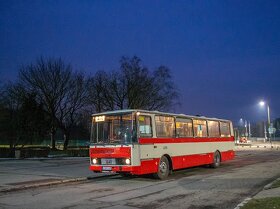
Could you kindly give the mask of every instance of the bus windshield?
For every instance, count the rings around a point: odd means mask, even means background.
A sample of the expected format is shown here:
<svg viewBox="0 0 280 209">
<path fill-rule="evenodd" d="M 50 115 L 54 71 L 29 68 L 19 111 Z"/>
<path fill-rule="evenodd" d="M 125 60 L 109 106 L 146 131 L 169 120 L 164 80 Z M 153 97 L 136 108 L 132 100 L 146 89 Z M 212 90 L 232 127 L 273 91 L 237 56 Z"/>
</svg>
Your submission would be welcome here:
<svg viewBox="0 0 280 209">
<path fill-rule="evenodd" d="M 135 117 L 136 116 L 132 113 L 128 114 L 106 115 L 97 116 L 93 117 L 92 121 L 91 140 L 92 143 L 103 144 L 130 144 L 137 141 L 136 132 Z"/>
</svg>

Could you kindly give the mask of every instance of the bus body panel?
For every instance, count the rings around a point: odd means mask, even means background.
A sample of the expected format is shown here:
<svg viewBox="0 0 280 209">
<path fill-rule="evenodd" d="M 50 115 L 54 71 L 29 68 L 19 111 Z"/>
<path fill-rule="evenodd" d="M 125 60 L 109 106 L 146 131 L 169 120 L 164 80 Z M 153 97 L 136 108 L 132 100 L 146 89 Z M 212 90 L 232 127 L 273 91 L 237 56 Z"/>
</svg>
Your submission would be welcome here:
<svg viewBox="0 0 280 209">
<path fill-rule="evenodd" d="M 91 165 L 90 169 L 94 171 L 102 172 L 104 167 L 112 167 L 111 172 L 128 172 L 132 174 L 139 175 L 153 173 L 157 172 L 158 168 L 158 164 L 161 156 L 167 155 L 171 158 L 172 164 L 172 169 L 175 170 L 185 168 L 213 163 L 213 155 L 218 150 L 221 154 L 221 160 L 224 161 L 234 159 L 234 152 L 233 150 L 234 144 L 232 136 L 230 140 L 211 140 L 214 142 L 208 142 L 209 138 L 201 138 L 200 141 L 206 141 L 204 142 L 184 142 L 173 143 L 169 143 L 139 144 L 127 146 L 117 145 L 119 146 L 110 146 L 106 147 L 94 146 L 90 148 L 90 158 L 131 158 L 131 165 Z"/>
<path fill-rule="evenodd" d="M 152 158 L 157 158 L 163 155 L 163 154 L 167 154 L 171 157 L 176 156 L 193 155 L 195 154 L 214 153 L 217 149 L 221 152 L 230 151 L 228 150 L 233 150 L 234 146 L 234 142 L 232 141 L 224 142 L 226 141 L 222 141 L 218 142 L 199 142 L 177 143 L 170 143 L 166 144 L 166 143 L 145 144 L 141 145 L 140 152 L 141 153 L 140 157 L 141 159 Z"/>
<path fill-rule="evenodd" d="M 148 137 L 141 137 L 137 126 L 138 132 L 138 143 L 133 142 L 129 144 L 107 144 L 97 143 L 90 146 L 90 170 L 98 172 L 115 172 L 119 173 L 124 172 L 136 175 L 149 174 L 158 172 L 158 167 L 161 157 L 164 155 L 170 159 L 171 167 L 174 170 L 202 165 L 213 164 L 214 154 L 218 150 L 221 155 L 221 161 L 230 160 L 234 158 L 234 146 L 233 127 L 231 121 L 221 119 L 193 116 L 164 113 L 154 111 L 132 110 L 121 110 L 97 114 L 92 115 L 99 120 L 98 116 L 102 115 L 101 119 L 104 120 L 105 116 L 117 114 L 117 115 L 130 113 L 135 114 L 136 120 L 140 116 L 149 116 L 151 119 L 151 126 L 152 134 Z M 208 127 L 208 121 L 219 121 L 219 127 L 221 122 L 228 123 L 230 132 L 228 135 L 221 135 L 221 129 L 219 129 L 220 137 L 209 137 L 210 134 L 205 137 L 200 137 L 194 136 L 186 138 L 175 137 L 169 137 L 163 138 L 157 137 L 157 131 L 156 127 L 155 116 L 162 116 L 160 115 L 178 118 L 185 118 L 194 120 L 194 119 L 206 121 Z M 112 160 L 117 164 L 106 164 L 106 159 Z M 93 159 L 98 159 L 99 163 L 95 164 L 91 163 Z M 125 159 L 130 159 L 130 164 L 126 165 L 124 162 Z M 194 123 L 192 122 L 193 132 L 194 130 Z M 174 124 L 177 130 L 175 119 Z M 104 159 L 102 164 L 100 159 Z M 130 118 L 131 121 L 134 118 Z M 137 124 L 139 122 L 133 122 Z"/>
<path fill-rule="evenodd" d="M 130 166 L 123 165 L 92 165 L 90 166 L 90 170 L 100 172 L 104 171 L 102 167 L 109 167 L 113 168 L 109 171 L 111 172 L 118 172 L 116 173 L 124 172 L 128 172 L 134 175 L 140 175 L 145 174 L 156 173 L 158 170 L 158 165 L 160 158 L 151 158 L 147 159 L 141 159 L 140 161 L 140 165 L 128 165 Z M 178 156 L 173 156 L 171 157 L 172 165 L 173 170 L 192 167 L 201 165 L 205 165 L 213 163 L 213 157 L 214 153 L 204 153 L 202 154 L 197 154 Z M 230 160 L 234 158 L 234 151 L 232 150 L 227 150 L 229 151 L 220 152 L 221 154 L 222 161 Z"/>
</svg>

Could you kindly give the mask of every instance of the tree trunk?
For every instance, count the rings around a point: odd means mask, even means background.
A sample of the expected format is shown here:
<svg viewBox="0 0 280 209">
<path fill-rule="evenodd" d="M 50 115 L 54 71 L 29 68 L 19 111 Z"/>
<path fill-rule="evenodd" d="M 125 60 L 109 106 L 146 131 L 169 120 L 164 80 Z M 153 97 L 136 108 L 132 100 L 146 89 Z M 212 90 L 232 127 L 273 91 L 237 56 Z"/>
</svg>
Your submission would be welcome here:
<svg viewBox="0 0 280 209">
<path fill-rule="evenodd" d="M 55 143 L 56 145 L 55 141 L 55 137 L 54 139 L 55 135 L 55 131 L 56 132 L 54 128 L 52 128 L 51 131 L 50 135 L 51 139 L 51 149 L 54 150 L 56 149 Z"/>
<path fill-rule="evenodd" d="M 15 156 L 15 149 L 14 140 L 11 136 L 9 145 L 10 151 L 9 157 L 14 158 Z"/>
<path fill-rule="evenodd" d="M 9 146 L 11 150 L 14 148 L 14 141 L 12 137 L 11 137 L 9 141 Z"/>
<path fill-rule="evenodd" d="M 64 145 L 63 150 L 67 150 L 68 145 L 70 136 L 69 132 L 65 132 L 64 135 Z"/>
</svg>

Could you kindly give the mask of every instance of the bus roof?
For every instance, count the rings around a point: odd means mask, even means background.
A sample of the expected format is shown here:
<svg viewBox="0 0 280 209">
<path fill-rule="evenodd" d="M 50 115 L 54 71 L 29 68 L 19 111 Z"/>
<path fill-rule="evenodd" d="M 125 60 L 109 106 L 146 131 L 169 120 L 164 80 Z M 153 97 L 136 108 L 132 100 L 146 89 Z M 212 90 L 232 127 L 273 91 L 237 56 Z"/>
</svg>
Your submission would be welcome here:
<svg viewBox="0 0 280 209">
<path fill-rule="evenodd" d="M 137 109 L 122 109 L 124 110 L 119 110 L 103 112 L 99 113 L 92 114 L 92 116 L 105 115 L 119 114 L 128 113 L 137 112 L 153 114 L 167 115 L 171 116 L 180 117 L 185 117 L 199 119 L 217 120 L 224 121 L 229 121 L 231 120 L 215 118 L 211 118 L 203 116 L 195 116 L 183 114 L 179 114 L 171 113 L 156 111 L 152 111 Z"/>
</svg>

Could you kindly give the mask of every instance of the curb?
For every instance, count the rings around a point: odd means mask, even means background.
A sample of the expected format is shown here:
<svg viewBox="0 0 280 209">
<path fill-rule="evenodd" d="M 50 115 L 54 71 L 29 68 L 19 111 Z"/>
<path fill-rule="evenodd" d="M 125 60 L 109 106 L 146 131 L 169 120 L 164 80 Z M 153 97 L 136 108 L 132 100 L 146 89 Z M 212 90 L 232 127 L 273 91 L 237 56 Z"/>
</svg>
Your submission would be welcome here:
<svg viewBox="0 0 280 209">
<path fill-rule="evenodd" d="M 88 179 L 85 177 L 82 178 L 68 179 L 59 180 L 50 182 L 48 182 L 36 184 L 25 185 L 17 187 L 5 189 L 0 190 L 0 194 L 2 193 L 6 193 L 11 192 L 23 190 L 27 189 L 40 187 L 47 186 L 62 184 L 67 183 L 76 182 L 85 181 Z"/>
<path fill-rule="evenodd" d="M 250 197 L 246 198 L 233 209 L 240 209 L 242 207 L 252 199 L 253 198 Z"/>
<path fill-rule="evenodd" d="M 25 185 L 17 187 L 5 189 L 0 190 L 0 195 L 4 193 L 12 192 L 17 191 L 19 191 L 27 189 L 42 187 L 49 186 L 64 184 L 76 182 L 81 182 L 96 179 L 102 178 L 119 175 L 120 174 L 112 174 L 110 175 L 106 175 L 91 177 L 82 177 L 69 179 L 65 179 L 49 182 L 35 184 Z"/>
<path fill-rule="evenodd" d="M 262 191 L 265 190 L 271 189 L 272 184 L 277 181 L 280 180 L 280 177 L 277 178 L 273 180 L 273 181 L 268 184 L 266 184 L 263 188 L 263 189 L 258 192 L 254 194 L 253 195 L 253 196 L 245 198 L 242 202 L 237 205 L 234 209 L 240 209 L 242 207 L 251 200 L 258 194 Z"/>
<path fill-rule="evenodd" d="M 240 144 L 235 147 L 242 148 L 264 148 L 271 149 L 280 150 L 280 146 L 278 145 L 248 145 L 250 144 L 244 145 L 246 144 L 242 145 Z"/>
<path fill-rule="evenodd" d="M 265 186 L 264 186 L 263 190 L 267 190 L 271 189 L 271 187 L 275 182 L 280 180 L 280 177 L 276 179 L 270 183 Z"/>
<path fill-rule="evenodd" d="M 17 160 L 46 160 L 61 159 L 65 160 L 72 159 L 89 159 L 89 157 L 71 157 L 63 156 L 65 157 L 59 156 L 51 156 L 47 157 L 36 157 L 30 158 L 32 157 L 28 158 L 0 158 L 0 161 Z"/>
</svg>

